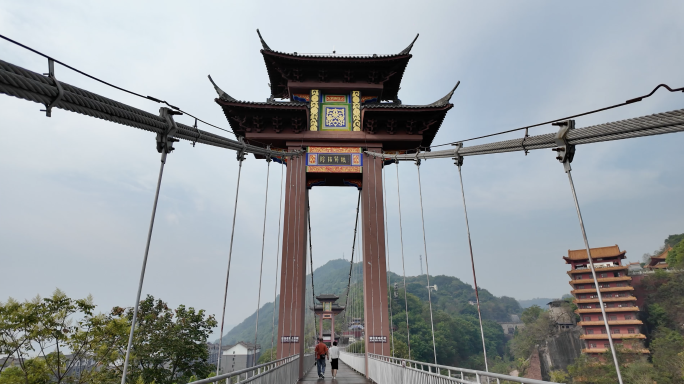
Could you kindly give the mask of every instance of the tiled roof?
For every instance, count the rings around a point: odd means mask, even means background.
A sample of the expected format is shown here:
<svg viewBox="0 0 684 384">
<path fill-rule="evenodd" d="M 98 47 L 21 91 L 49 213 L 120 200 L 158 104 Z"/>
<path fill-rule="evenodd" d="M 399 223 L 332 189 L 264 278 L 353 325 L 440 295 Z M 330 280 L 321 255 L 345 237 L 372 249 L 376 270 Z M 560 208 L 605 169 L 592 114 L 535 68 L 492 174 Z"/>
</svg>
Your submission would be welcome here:
<svg viewBox="0 0 684 384">
<path fill-rule="evenodd" d="M 321 299 L 325 300 L 336 299 L 334 300 L 339 299 L 339 296 L 332 294 L 321 294 L 317 296 L 316 295 L 316 299 L 321 300 Z"/>
<path fill-rule="evenodd" d="M 409 55 L 412 48 L 419 36 L 419 34 L 417 34 L 413 41 L 403 50 L 396 54 L 389 54 L 385 55 L 371 54 L 349 55 L 327 54 L 300 54 L 296 52 L 291 53 L 276 51 L 270 48 L 264 40 L 258 28 L 257 33 L 264 50 L 283 55 L 287 55 L 295 57 L 318 58 L 324 58 L 347 59 L 353 60 L 366 59 L 389 58 Z"/>
<path fill-rule="evenodd" d="M 432 103 L 424 105 L 407 105 L 399 103 L 371 103 L 362 105 L 361 109 L 415 109 L 438 108 L 442 108 L 450 104 L 450 100 L 460 83 L 459 81 L 452 90 L 443 97 L 436 101 Z"/>
<path fill-rule="evenodd" d="M 601 258 L 606 258 L 610 257 L 623 256 L 626 251 L 620 251 L 618 244 L 613 246 L 594 248 L 590 248 L 592 259 Z M 568 250 L 568 257 L 564 259 L 575 260 L 587 260 L 587 253 L 586 249 L 582 249 L 578 250 Z"/>
</svg>

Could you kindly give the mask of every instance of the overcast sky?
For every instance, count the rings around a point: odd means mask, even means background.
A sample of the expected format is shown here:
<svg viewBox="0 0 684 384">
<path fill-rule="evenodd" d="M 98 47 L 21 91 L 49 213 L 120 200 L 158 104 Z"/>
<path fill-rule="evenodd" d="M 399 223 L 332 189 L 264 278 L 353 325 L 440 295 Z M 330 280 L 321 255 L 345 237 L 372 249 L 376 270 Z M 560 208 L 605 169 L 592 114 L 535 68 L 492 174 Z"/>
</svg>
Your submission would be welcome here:
<svg viewBox="0 0 684 384">
<path fill-rule="evenodd" d="M 206 75 L 210 74 L 235 99 L 261 101 L 269 97 L 268 79 L 255 30 L 259 28 L 270 47 L 281 52 L 399 53 L 419 32 L 399 95 L 405 104 L 433 103 L 461 80 L 435 144 L 496 132 L 618 103 L 650 92 L 658 83 L 684 87 L 684 46 L 683 1 L 554 1 L 417 1 L 337 2 L 119 1 L 111 2 L 0 0 L 0 32 L 114 84 L 168 101 L 217 125 L 229 127 Z M 41 105 L 1 95 L 0 110 L 0 301 L 49 295 L 57 286 L 74 298 L 92 294 L 101 311 L 134 303 L 159 163 L 154 134 L 60 110 L 47 119 Z M 521 299 L 562 296 L 570 291 L 563 254 L 584 247 L 567 179 L 553 151 L 466 157 L 463 173 L 479 282 L 492 293 Z M 237 173 L 235 154 L 227 150 L 181 142 L 167 162 L 143 293 L 161 297 L 175 307 L 181 303 L 203 309 L 220 317 Z M 591 246 L 619 245 L 633 262 L 659 247 L 667 235 L 684 232 L 684 133 L 579 146 L 572 168 Z M 472 282 L 457 170 L 450 160 L 430 160 L 421 165 L 430 273 L 456 276 L 468 283 Z M 250 157 L 243 166 L 226 324 L 237 324 L 256 309 L 266 170 L 266 163 Z M 356 189 L 316 187 L 311 191 L 314 266 L 350 254 L 357 193 Z M 400 173 L 407 275 L 417 275 L 423 248 L 415 165 L 403 162 Z M 576 119 L 578 127 L 683 108 L 684 94 L 661 90 L 652 97 L 630 106 Z M 274 300 L 280 165 L 271 166 L 262 302 Z M 56 78 L 156 114 L 160 105 L 103 86 L 57 65 Z M 400 272 L 395 165 L 386 168 L 391 270 Z M 47 71 L 47 60 L 0 40 L 0 59 L 43 73 Z M 553 132 L 553 126 L 532 129 L 531 134 Z M 520 137 L 515 134 L 479 142 Z M 186 116 L 176 120 L 192 124 Z"/>
</svg>

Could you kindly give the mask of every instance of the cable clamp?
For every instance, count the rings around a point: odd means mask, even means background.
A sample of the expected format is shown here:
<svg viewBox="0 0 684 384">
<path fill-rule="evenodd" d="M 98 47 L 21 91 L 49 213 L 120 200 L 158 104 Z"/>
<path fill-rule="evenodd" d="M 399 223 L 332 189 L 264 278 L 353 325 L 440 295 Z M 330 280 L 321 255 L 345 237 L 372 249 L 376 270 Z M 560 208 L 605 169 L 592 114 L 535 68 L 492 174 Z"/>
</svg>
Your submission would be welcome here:
<svg viewBox="0 0 684 384">
<path fill-rule="evenodd" d="M 456 147 L 454 150 L 454 156 L 453 161 L 454 159 L 454 164 L 458 166 L 460 168 L 463 164 L 463 160 L 464 160 L 463 156 L 459 153 L 460 151 L 463 147 L 463 142 L 458 142 L 460 143 L 451 144 Z"/>
<path fill-rule="evenodd" d="M 174 115 L 182 115 L 182 113 L 166 107 L 160 107 L 160 116 L 166 120 L 167 124 L 167 128 L 163 132 L 157 133 L 156 139 L 157 143 L 157 151 L 160 153 L 170 153 L 174 150 L 173 143 L 180 141 L 172 136 L 179 130 L 173 118 Z"/>
<path fill-rule="evenodd" d="M 557 153 L 556 159 L 563 164 L 566 173 L 571 170 L 570 164 L 573 160 L 575 153 L 575 145 L 567 143 L 567 135 L 570 130 L 575 128 L 575 120 L 568 120 L 554 123 L 552 125 L 561 127 L 560 128 L 555 137 L 555 142 L 558 147 L 551 149 Z"/>
<path fill-rule="evenodd" d="M 53 80 L 57 88 L 58 92 L 57 96 L 49 104 L 45 104 L 46 109 L 40 111 L 45 112 L 47 117 L 51 117 L 51 113 L 52 109 L 62 98 L 64 94 L 64 91 L 62 87 L 60 82 L 56 79 L 54 71 L 54 61 L 52 58 L 48 58 L 49 73 L 43 73 L 47 76 Z"/>
<path fill-rule="evenodd" d="M 528 129 L 530 128 L 525 128 L 525 135 L 522 141 L 521 145 L 525 154 L 526 157 L 529 152 L 525 146 L 525 141 L 529 136 Z"/>
<path fill-rule="evenodd" d="M 198 128 L 197 122 L 198 120 L 199 119 L 195 118 L 194 126 L 193 127 L 197 132 L 198 135 L 192 143 L 192 146 L 195 147 L 195 145 L 201 137 L 201 132 Z"/>
<path fill-rule="evenodd" d="M 267 149 L 268 153 L 267 152 L 266 159 L 267 163 L 270 163 L 272 160 L 272 151 L 270 145 L 267 145 Z"/>
<path fill-rule="evenodd" d="M 238 136 L 238 141 L 242 144 L 242 148 L 237 152 L 237 160 L 239 161 L 243 161 L 245 160 L 246 150 L 246 144 L 244 141 L 244 137 L 240 136 L 239 138 Z"/>
<path fill-rule="evenodd" d="M 420 154 L 419 150 L 418 152 L 416 152 L 415 158 L 414 160 L 417 167 L 418 165 L 418 168 L 421 164 L 421 159 L 418 158 L 419 153 Z"/>
</svg>

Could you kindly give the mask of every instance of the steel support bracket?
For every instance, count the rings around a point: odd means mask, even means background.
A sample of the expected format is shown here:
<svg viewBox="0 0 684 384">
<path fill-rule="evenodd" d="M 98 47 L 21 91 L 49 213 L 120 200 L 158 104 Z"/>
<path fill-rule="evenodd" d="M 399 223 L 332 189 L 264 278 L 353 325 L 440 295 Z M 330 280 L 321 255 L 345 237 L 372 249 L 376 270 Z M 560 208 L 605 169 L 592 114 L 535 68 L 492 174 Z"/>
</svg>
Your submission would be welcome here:
<svg viewBox="0 0 684 384">
<path fill-rule="evenodd" d="M 557 153 L 556 159 L 563 164 L 566 173 L 571 170 L 570 164 L 573 160 L 575 153 L 575 145 L 567 143 L 567 135 L 570 130 L 575 128 L 575 120 L 567 120 L 561 122 L 553 123 L 553 125 L 561 127 L 557 133 L 556 132 L 555 142 L 558 147 L 551 149 Z"/>
<path fill-rule="evenodd" d="M 244 141 L 244 137 L 238 137 L 238 141 L 242 144 L 242 150 L 241 148 L 238 152 L 237 150 L 237 160 L 240 161 L 244 161 L 246 157 L 246 144 Z"/>
<path fill-rule="evenodd" d="M 172 143 L 180 141 L 172 136 L 177 132 L 178 128 L 173 118 L 173 115 L 182 115 L 182 113 L 171 109 L 166 107 L 161 107 L 159 111 L 160 111 L 160 116 L 166 120 L 167 124 L 167 128 L 162 132 L 157 134 L 156 138 L 157 144 L 157 152 L 167 154 L 172 152 L 175 148 L 174 148 Z"/>
<path fill-rule="evenodd" d="M 58 92 L 57 96 L 49 104 L 45 104 L 47 109 L 40 111 L 46 112 L 46 117 L 51 117 L 51 113 L 52 109 L 62 98 L 64 94 L 64 91 L 62 87 L 60 82 L 56 79 L 54 71 L 54 59 L 48 58 L 49 73 L 43 73 L 47 76 L 52 79 L 55 84 L 57 88 Z"/>
<path fill-rule="evenodd" d="M 459 142 L 460 143 L 451 144 L 455 146 L 453 161 L 454 159 L 454 164 L 460 167 L 463 165 L 464 158 L 463 157 L 459 152 L 463 147 L 463 143 Z"/>
</svg>

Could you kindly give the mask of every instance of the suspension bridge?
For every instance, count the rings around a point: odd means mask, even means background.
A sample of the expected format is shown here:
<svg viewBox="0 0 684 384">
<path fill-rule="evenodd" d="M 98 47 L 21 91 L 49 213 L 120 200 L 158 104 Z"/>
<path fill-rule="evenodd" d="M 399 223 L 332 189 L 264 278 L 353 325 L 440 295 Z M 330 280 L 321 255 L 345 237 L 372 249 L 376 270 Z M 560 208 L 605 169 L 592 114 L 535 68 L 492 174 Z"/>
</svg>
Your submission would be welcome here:
<svg viewBox="0 0 684 384">
<path fill-rule="evenodd" d="M 273 314 L 272 345 L 278 348 L 275 360 L 231 373 L 222 373 L 217 362 L 217 375 L 191 384 L 226 382 L 287 383 L 319 381 L 313 374 L 314 356 L 306 351 L 316 340 L 304 334 L 308 303 L 315 304 L 316 296 L 313 280 L 313 253 L 308 190 L 320 186 L 345 186 L 359 189 L 351 260 L 344 305 L 338 308 L 344 317 L 345 327 L 357 320 L 363 324 L 364 353 L 341 352 L 340 383 L 478 383 L 489 382 L 538 383 L 542 381 L 489 372 L 477 284 L 476 257 L 471 243 L 462 167 L 467 156 L 550 149 L 567 177 L 587 253 L 590 247 L 570 167 L 578 145 L 672 133 L 684 131 L 684 109 L 586 127 L 576 127 L 573 118 L 638 102 L 662 88 L 678 93 L 684 90 L 660 84 L 650 93 L 619 104 L 534 125 L 474 138 L 478 139 L 524 130 L 522 138 L 467 146 L 461 141 L 439 145 L 432 144 L 447 112 L 454 106 L 450 101 L 458 82 L 446 95 L 427 105 L 405 105 L 396 97 L 416 39 L 396 55 L 311 55 L 273 51 L 259 34 L 272 94 L 266 102 L 238 101 L 208 77 L 218 96 L 214 101 L 224 111 L 232 130 L 222 130 L 234 135 L 235 139 L 199 129 L 198 122 L 221 130 L 163 100 L 117 87 L 6 37 L 2 38 L 47 58 L 49 72 L 42 74 L 0 60 L 0 93 L 44 105 L 48 118 L 56 108 L 155 133 L 160 165 L 121 382 L 125 383 L 131 345 L 143 286 L 164 168 L 178 140 L 227 149 L 236 153 L 238 171 L 220 331 L 223 337 L 227 297 L 238 293 L 230 290 L 231 264 L 243 161 L 248 153 L 264 161 L 267 193 L 272 162 L 280 165 L 280 203 L 278 238 L 282 237 L 275 297 L 280 296 L 277 325 Z M 434 334 L 428 252 L 422 201 L 421 165 L 425 159 L 441 159 L 454 162 L 460 183 L 481 334 L 484 371 L 440 365 Z M 397 173 L 397 194 L 402 266 L 405 287 L 404 247 L 398 167 L 403 163 L 414 163 L 419 190 L 432 339 L 432 361 L 412 360 L 407 302 L 404 288 L 408 358 L 395 357 L 392 311 L 388 310 L 388 244 L 385 172 L 394 167 Z M 130 94 L 163 104 L 156 115 L 59 81 L 55 63 Z M 604 306 L 598 295 L 618 381 L 622 379 Z M 556 134 L 529 135 L 529 128 L 549 124 L 557 126 Z M 263 272 L 268 200 L 265 200 L 260 263 Z M 260 273 L 254 340 L 256 345 L 263 273 Z M 177 123 L 173 117 L 184 113 L 196 119 L 193 126 Z M 311 267 L 311 301 L 306 296 L 308 263 Z M 591 257 L 588 262 L 595 285 L 599 286 Z M 358 295 L 349 294 L 356 287 Z M 449 149 L 433 150 L 446 145 Z"/>
</svg>

